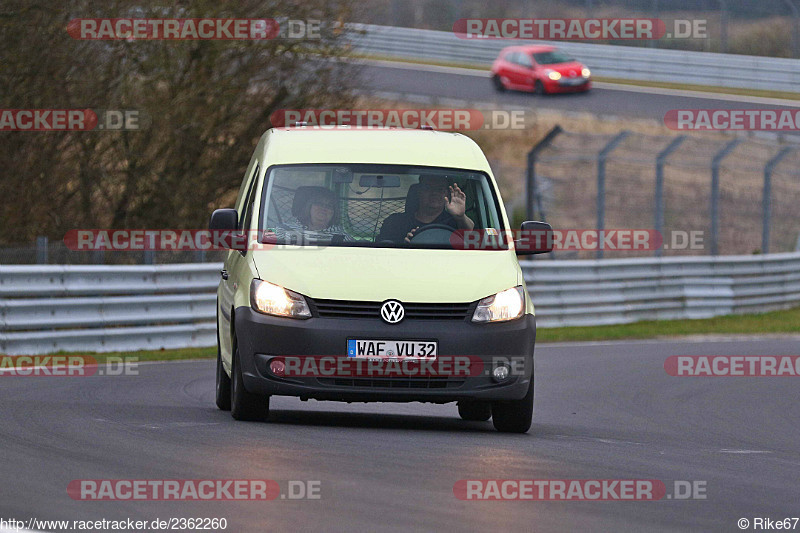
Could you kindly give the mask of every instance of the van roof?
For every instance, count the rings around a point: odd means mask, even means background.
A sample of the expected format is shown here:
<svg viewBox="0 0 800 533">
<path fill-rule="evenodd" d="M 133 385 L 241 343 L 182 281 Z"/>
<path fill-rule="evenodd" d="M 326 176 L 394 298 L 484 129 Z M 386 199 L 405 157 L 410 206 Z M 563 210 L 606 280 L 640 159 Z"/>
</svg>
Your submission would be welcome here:
<svg viewBox="0 0 800 533">
<path fill-rule="evenodd" d="M 270 129 L 262 136 L 257 150 L 263 161 L 270 165 L 278 164 L 331 163 L 373 163 L 444 167 L 483 171 L 491 175 L 490 167 L 483 153 L 475 142 L 461 134 L 437 131 L 394 128 L 348 128 L 291 127 Z"/>
</svg>

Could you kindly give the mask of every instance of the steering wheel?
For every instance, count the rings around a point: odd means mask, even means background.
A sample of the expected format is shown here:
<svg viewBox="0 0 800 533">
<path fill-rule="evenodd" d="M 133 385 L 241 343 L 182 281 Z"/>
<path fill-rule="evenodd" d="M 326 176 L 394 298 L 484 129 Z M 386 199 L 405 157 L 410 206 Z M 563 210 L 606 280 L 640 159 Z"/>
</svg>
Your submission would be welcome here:
<svg viewBox="0 0 800 533">
<path fill-rule="evenodd" d="M 416 231 L 410 241 L 411 243 L 430 244 L 436 244 L 449 243 L 451 235 L 457 231 L 456 229 L 449 225 L 438 223 L 423 225 Z"/>
</svg>

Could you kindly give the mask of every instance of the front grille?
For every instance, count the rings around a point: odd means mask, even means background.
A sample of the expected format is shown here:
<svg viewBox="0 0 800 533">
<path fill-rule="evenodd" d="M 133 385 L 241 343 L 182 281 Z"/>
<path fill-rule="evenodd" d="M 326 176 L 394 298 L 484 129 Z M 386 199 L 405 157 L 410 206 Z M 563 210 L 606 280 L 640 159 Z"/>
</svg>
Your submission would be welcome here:
<svg viewBox="0 0 800 533">
<path fill-rule="evenodd" d="M 446 389 L 457 388 L 464 384 L 464 379 L 454 379 L 447 377 L 428 377 L 426 378 L 405 378 L 401 379 L 389 378 L 318 378 L 318 382 L 323 385 L 329 386 L 350 387 L 383 388 L 402 389 Z"/>
<path fill-rule="evenodd" d="M 310 302 L 315 307 L 317 316 L 325 318 L 368 318 L 381 319 L 380 310 L 382 302 L 371 302 L 336 300 L 314 299 Z M 404 319 L 427 320 L 466 320 L 472 304 L 453 303 L 409 303 L 401 302 L 405 311 Z"/>
</svg>

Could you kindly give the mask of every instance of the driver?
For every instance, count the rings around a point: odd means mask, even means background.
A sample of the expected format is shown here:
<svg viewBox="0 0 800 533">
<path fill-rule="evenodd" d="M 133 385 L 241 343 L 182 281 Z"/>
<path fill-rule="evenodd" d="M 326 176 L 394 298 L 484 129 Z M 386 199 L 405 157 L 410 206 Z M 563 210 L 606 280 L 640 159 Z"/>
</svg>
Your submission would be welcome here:
<svg viewBox="0 0 800 533">
<path fill-rule="evenodd" d="M 419 228 L 426 225 L 435 224 L 443 224 L 456 229 L 473 229 L 475 223 L 465 214 L 466 206 L 466 195 L 457 184 L 449 185 L 446 177 L 434 175 L 421 175 L 419 179 L 419 203 L 415 212 L 407 212 L 392 214 L 384 220 L 376 242 L 386 240 L 398 243 L 404 241 L 409 242 Z"/>
</svg>

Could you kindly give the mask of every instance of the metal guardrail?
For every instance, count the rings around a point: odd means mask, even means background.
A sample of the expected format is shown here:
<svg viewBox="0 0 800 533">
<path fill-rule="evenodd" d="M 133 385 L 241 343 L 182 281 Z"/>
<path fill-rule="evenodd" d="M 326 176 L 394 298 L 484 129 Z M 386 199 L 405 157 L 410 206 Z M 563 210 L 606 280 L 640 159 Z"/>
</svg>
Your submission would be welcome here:
<svg viewBox="0 0 800 533">
<path fill-rule="evenodd" d="M 38 265 L 0 266 L 0 354 L 41 354 L 59 351 L 99 352 L 215 346 L 215 295 L 221 264 L 217 263 L 145 266 L 84 266 Z M 537 313 L 537 324 L 541 327 L 611 324 L 660 319 L 699 318 L 747 312 L 758 312 L 800 305 L 800 253 L 755 256 L 685 257 L 560 261 L 522 261 L 522 267 Z"/>
<path fill-rule="evenodd" d="M 414 60 L 434 60 L 442 62 L 489 67 L 502 48 L 513 45 L 536 43 L 554 45 L 588 65 L 595 75 L 614 78 L 767 90 L 798 92 L 800 84 L 800 60 L 702 52 L 565 42 L 482 39 L 460 39 L 450 32 L 360 24 L 353 24 L 354 34 L 350 38 L 355 52 L 364 54 Z"/>
<path fill-rule="evenodd" d="M 216 263 L 146 266 L 104 266 L 30 265 L 0 266 L 0 353 L 15 354 L 39 354 L 59 351 L 82 352 L 99 352 L 212 346 L 216 343 L 215 308 L 215 291 L 219 278 L 220 264 Z"/>
<path fill-rule="evenodd" d="M 691 319 L 733 314 L 761 312 L 800 305 L 800 252 L 757 256 L 684 257 L 619 259 L 571 261 L 541 261 L 523 263 L 523 270 L 536 310 L 538 325 L 544 327 L 620 324 L 644 320 Z"/>
</svg>

